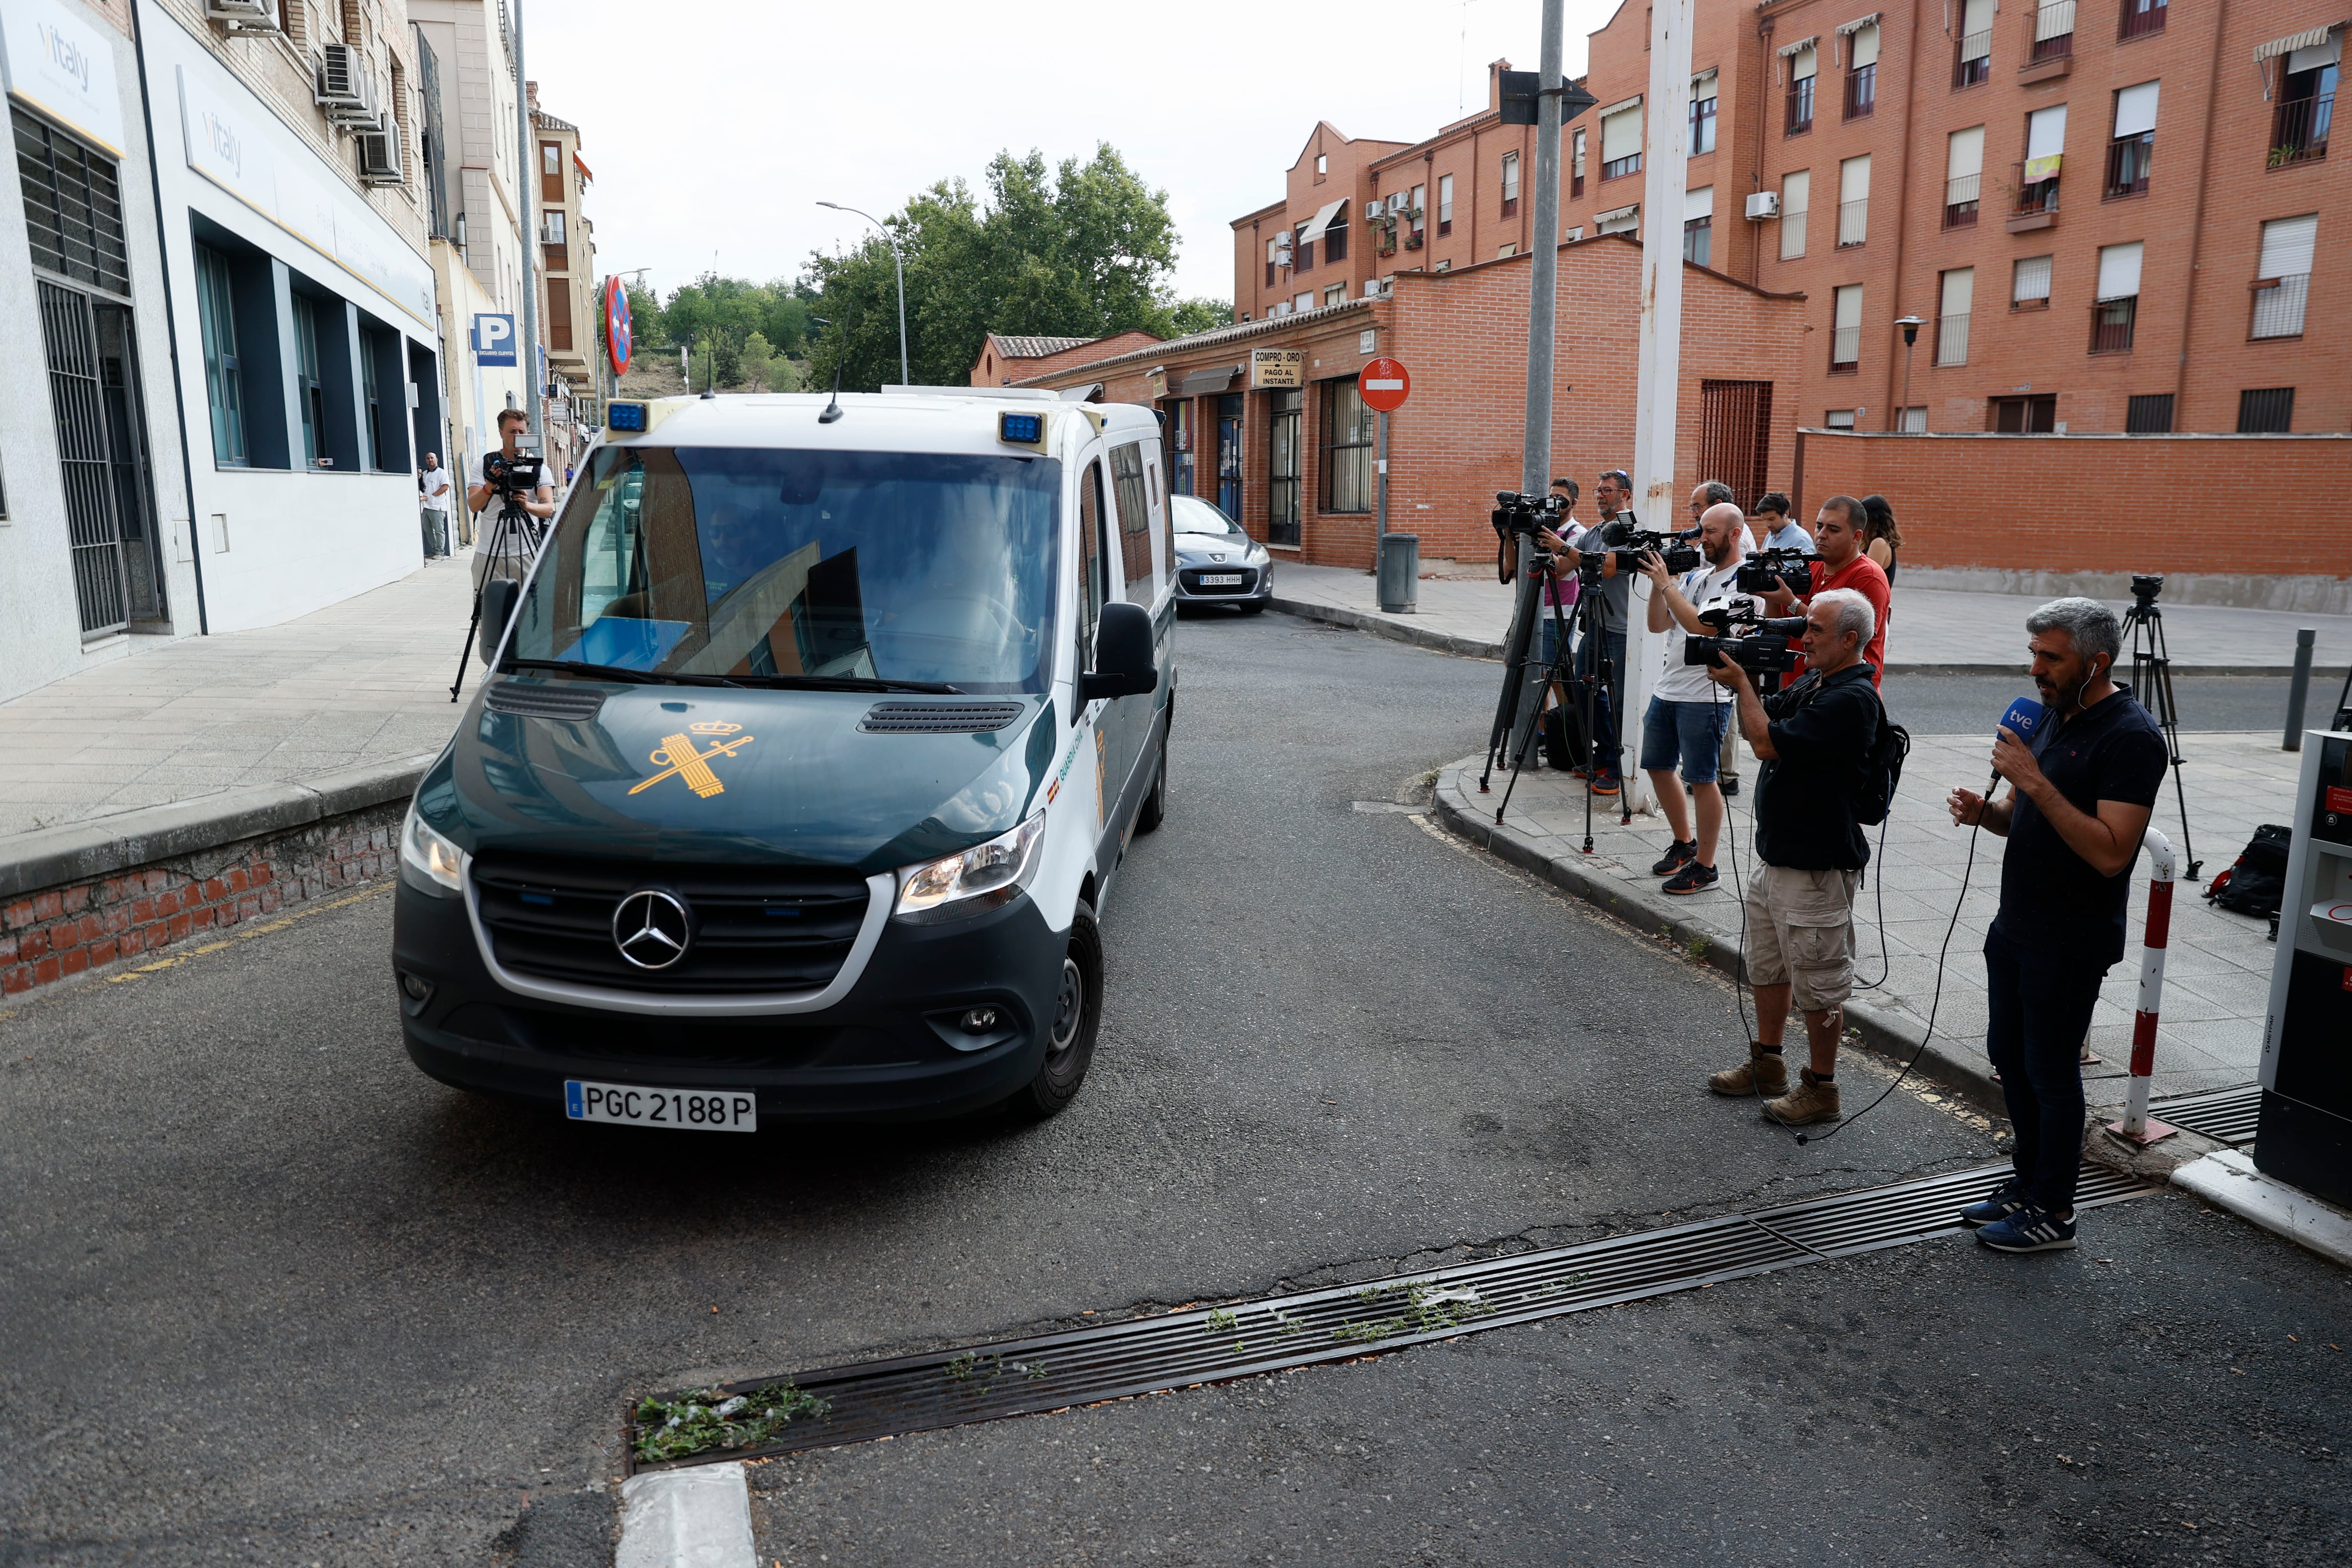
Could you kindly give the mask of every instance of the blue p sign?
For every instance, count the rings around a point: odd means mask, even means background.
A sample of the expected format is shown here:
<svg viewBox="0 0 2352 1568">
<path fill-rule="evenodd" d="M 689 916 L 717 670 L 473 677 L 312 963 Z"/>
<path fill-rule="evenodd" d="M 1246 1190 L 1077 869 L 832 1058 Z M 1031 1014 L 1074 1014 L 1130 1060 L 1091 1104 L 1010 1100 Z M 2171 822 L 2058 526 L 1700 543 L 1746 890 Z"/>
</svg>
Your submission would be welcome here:
<svg viewBox="0 0 2352 1568">
<path fill-rule="evenodd" d="M 481 313 L 473 318 L 472 347 L 478 365 L 512 367 L 518 363 L 516 345 L 517 338 L 513 315 Z"/>
</svg>

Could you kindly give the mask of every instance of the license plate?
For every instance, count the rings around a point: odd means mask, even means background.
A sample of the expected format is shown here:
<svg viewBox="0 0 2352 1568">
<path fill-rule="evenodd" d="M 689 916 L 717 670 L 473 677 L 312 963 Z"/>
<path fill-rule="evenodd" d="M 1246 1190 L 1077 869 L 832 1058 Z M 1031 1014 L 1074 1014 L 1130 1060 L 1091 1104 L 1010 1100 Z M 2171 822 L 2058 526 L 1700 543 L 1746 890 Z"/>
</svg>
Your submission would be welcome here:
<svg viewBox="0 0 2352 1568">
<path fill-rule="evenodd" d="M 750 1132 L 757 1130 L 757 1096 L 750 1091 L 668 1089 L 567 1079 L 565 1086 L 566 1114 L 569 1119 L 679 1130 Z"/>
<path fill-rule="evenodd" d="M 1198 584 L 1202 586 L 1239 585 L 1244 580 L 1243 574 L 1234 573 L 1231 574 L 1203 574 L 1197 578 Z"/>
</svg>

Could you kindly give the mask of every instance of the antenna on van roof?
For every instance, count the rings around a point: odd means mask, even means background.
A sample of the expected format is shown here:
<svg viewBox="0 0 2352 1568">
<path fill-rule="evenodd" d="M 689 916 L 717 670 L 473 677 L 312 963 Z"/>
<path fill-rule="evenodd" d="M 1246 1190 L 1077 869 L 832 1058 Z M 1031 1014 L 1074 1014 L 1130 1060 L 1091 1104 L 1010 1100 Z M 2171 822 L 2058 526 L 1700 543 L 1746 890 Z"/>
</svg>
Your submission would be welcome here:
<svg viewBox="0 0 2352 1568">
<path fill-rule="evenodd" d="M 846 348 L 845 338 L 836 357 L 836 365 L 830 400 L 825 409 L 820 413 L 819 423 L 829 424 L 837 421 L 844 412 L 838 404 L 838 393 Z M 812 316 L 808 318 L 822 328 L 829 328 L 833 323 L 828 320 Z"/>
</svg>

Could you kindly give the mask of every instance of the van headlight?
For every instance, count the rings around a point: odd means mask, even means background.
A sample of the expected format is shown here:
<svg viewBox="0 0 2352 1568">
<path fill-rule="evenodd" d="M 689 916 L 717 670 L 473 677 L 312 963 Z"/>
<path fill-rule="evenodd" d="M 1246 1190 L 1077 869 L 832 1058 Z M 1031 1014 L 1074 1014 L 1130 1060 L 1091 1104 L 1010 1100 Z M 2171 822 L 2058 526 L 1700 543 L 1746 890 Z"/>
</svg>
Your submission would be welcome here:
<svg viewBox="0 0 2352 1568">
<path fill-rule="evenodd" d="M 463 854 L 454 843 L 425 823 L 413 803 L 401 834 L 400 855 L 404 879 L 421 891 L 443 898 L 462 889 Z"/>
<path fill-rule="evenodd" d="M 1046 817 L 1042 810 L 1007 833 L 961 852 L 931 862 L 905 868 L 897 872 L 898 889 L 895 911 L 898 918 L 926 923 L 968 917 L 1008 903 L 1027 885 L 1036 867 Z"/>
</svg>

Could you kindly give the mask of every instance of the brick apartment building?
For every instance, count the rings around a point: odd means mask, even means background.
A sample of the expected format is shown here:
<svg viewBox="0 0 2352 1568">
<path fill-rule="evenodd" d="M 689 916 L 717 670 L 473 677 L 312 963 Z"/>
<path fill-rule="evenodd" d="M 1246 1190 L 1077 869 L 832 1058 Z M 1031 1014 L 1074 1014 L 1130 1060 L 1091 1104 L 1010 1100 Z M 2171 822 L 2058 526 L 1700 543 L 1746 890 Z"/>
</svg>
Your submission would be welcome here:
<svg viewBox="0 0 2352 1568">
<path fill-rule="evenodd" d="M 542 338 L 548 360 L 550 384 L 564 388 L 544 404 L 551 459 L 572 464 L 585 451 L 593 427 L 603 425 L 598 364 L 602 331 L 593 224 L 583 210 L 586 189 L 593 178 L 581 154 L 581 129 L 539 106 L 537 82 L 525 82 L 534 134 L 541 268 Z"/>
<path fill-rule="evenodd" d="M 1135 328 L 1106 338 L 987 333 L 969 372 L 971 386 L 1003 385 L 1045 374 L 1061 366 L 1097 359 L 1160 342 L 1156 335 Z"/>
<path fill-rule="evenodd" d="M 1356 390 L 1360 367 L 1377 353 L 1406 362 L 1414 391 L 1391 424 L 1391 528 L 1418 534 L 1423 560 L 1491 561 L 1496 545 L 1487 520 L 1496 490 L 1518 489 L 1531 258 L 1522 256 L 1433 272 L 1399 274 L 1388 290 L 1108 354 L 1089 353 L 1015 384 L 1066 389 L 1100 382 L 1105 398 L 1155 405 L 1165 418 L 1171 489 L 1215 500 L 1282 556 L 1316 563 L 1370 566 L 1376 530 L 1375 419 Z M 1791 460 L 1774 413 L 1798 393 L 1805 301 L 1695 268 L 1686 268 L 1678 471 L 1718 473 L 1753 500 Z M 1595 237 L 1559 251 L 1554 472 L 1576 476 L 1589 495 L 1597 472 L 1633 462 L 1641 252 L 1632 242 Z M 1259 361 L 1267 352 L 1296 353 L 1286 375 L 1269 375 Z"/>
</svg>

